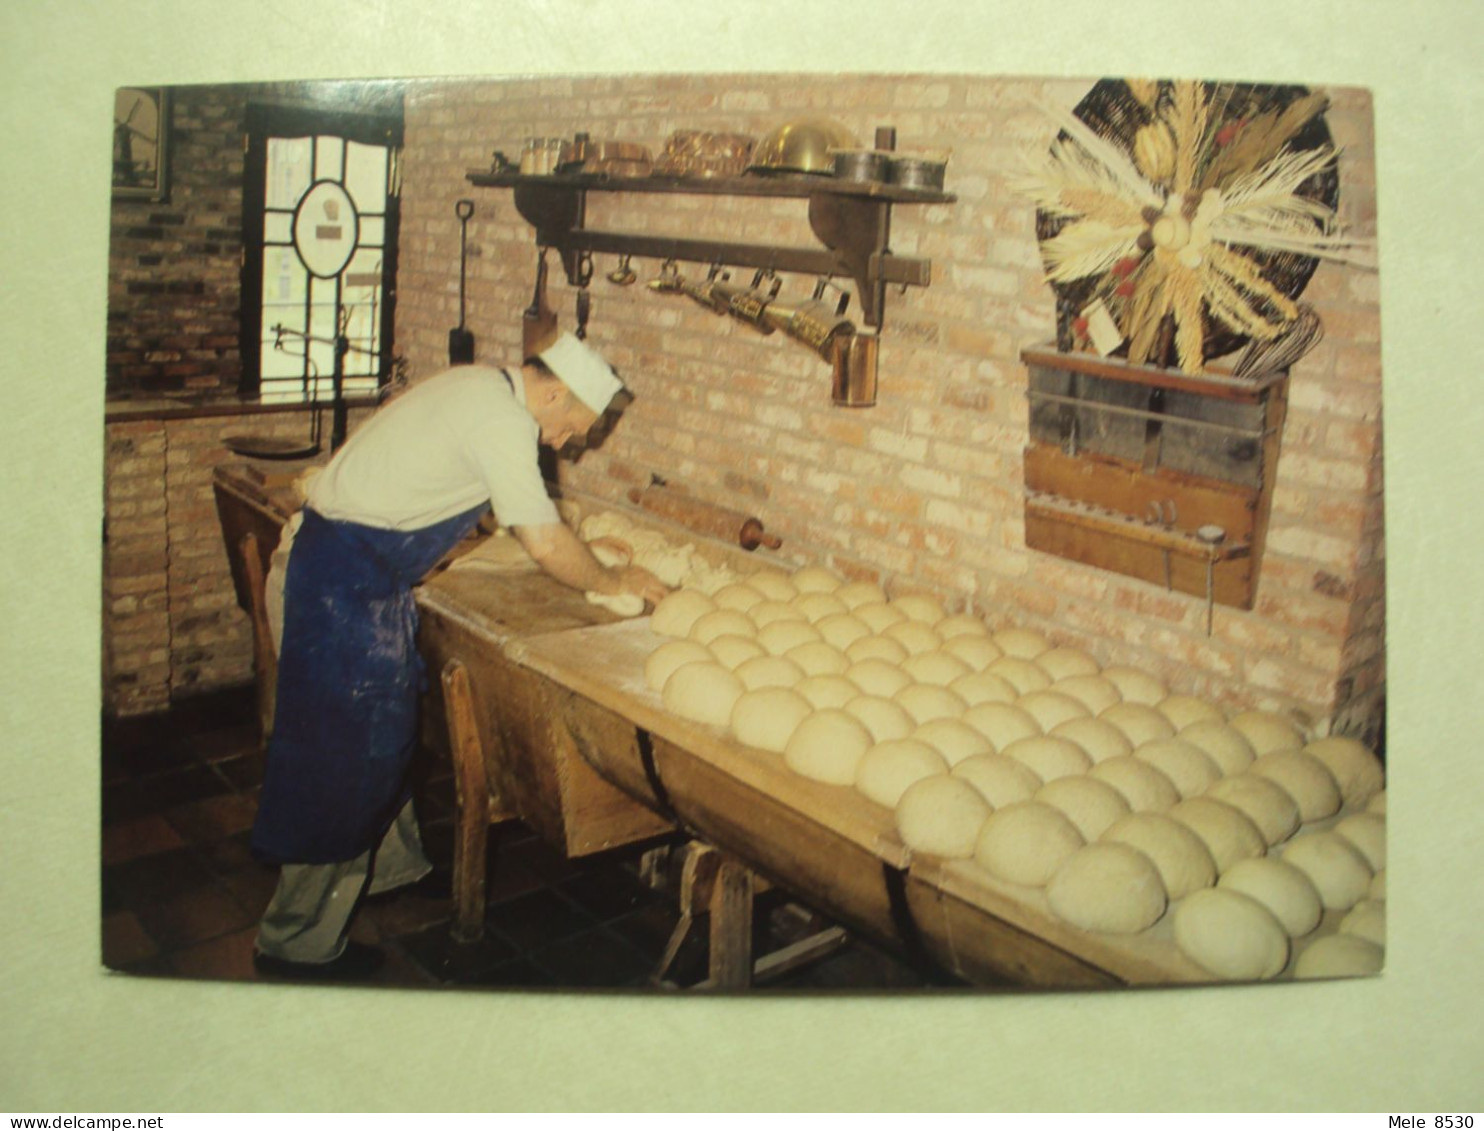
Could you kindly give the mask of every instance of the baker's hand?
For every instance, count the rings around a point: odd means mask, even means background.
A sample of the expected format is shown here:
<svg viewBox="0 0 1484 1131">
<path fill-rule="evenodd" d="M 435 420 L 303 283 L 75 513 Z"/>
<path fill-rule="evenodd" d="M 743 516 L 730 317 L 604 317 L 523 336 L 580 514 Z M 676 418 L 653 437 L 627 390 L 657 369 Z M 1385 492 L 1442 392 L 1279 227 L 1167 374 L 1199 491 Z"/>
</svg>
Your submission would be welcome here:
<svg viewBox="0 0 1484 1131">
<path fill-rule="evenodd" d="M 617 570 L 621 592 L 637 594 L 653 605 L 657 605 L 670 591 L 658 577 L 642 567 L 630 565 Z"/>
</svg>

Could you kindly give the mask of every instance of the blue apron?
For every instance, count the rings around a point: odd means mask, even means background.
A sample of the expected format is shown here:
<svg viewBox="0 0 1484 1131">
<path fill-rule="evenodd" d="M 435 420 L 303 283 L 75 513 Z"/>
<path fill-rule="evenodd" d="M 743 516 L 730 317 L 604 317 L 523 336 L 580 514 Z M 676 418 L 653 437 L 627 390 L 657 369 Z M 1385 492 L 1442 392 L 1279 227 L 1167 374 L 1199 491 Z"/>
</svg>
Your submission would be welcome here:
<svg viewBox="0 0 1484 1131">
<path fill-rule="evenodd" d="M 256 857 L 275 863 L 321 864 L 351 860 L 375 846 L 407 798 L 407 773 L 417 742 L 417 706 L 424 683 L 424 665 L 416 650 L 417 613 L 412 587 L 470 530 L 488 505 L 484 504 L 436 524 L 406 533 L 329 520 L 306 508 L 289 557 L 285 581 L 285 616 L 278 677 L 276 713 L 251 847 Z"/>
</svg>

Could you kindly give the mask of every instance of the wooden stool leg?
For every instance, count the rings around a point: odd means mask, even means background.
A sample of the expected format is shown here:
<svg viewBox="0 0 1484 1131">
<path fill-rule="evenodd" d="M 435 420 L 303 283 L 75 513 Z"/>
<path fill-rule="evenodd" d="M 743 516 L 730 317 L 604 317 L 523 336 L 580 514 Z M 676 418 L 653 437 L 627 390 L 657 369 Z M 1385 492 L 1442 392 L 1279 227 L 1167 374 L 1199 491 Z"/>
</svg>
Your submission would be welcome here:
<svg viewBox="0 0 1484 1131">
<path fill-rule="evenodd" d="M 475 942 L 483 935 L 485 906 L 486 854 L 490 816 L 490 799 L 483 754 L 467 671 L 459 660 L 450 660 L 442 672 L 445 707 L 455 779 L 457 808 L 453 868 L 453 885 L 457 912 L 452 934 L 460 942 Z"/>
<path fill-rule="evenodd" d="M 260 722 L 260 741 L 265 748 L 272 733 L 276 698 L 277 660 L 266 610 L 266 574 L 256 535 L 249 532 L 239 541 L 249 598 L 249 613 L 252 631 L 257 708 Z"/>
<path fill-rule="evenodd" d="M 726 856 L 722 857 L 710 900 L 710 983 L 712 987 L 725 990 L 747 989 L 751 985 L 753 972 L 752 945 L 754 885 L 752 873 L 746 867 Z"/>
</svg>

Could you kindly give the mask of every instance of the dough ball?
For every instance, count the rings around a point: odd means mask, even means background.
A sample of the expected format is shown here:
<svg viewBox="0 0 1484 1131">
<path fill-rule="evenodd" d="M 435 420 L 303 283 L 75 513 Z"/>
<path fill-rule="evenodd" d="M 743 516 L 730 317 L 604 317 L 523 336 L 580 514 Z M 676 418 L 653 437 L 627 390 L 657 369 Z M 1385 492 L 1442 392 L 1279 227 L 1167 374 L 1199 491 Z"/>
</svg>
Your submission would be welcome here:
<svg viewBox="0 0 1484 1131">
<path fill-rule="evenodd" d="M 850 786 L 854 784 L 856 773 L 865 753 L 873 744 L 869 731 L 857 719 L 840 709 L 823 709 L 815 712 L 803 720 L 794 731 L 785 747 L 784 754 L 786 764 L 802 776 L 825 783 Z"/>
<path fill-rule="evenodd" d="M 895 693 L 892 698 L 920 725 L 936 719 L 960 717 L 966 712 L 967 706 L 961 698 L 946 688 L 934 685 L 912 684 Z"/>
<path fill-rule="evenodd" d="M 1365 804 L 1365 811 L 1379 815 L 1385 815 L 1386 811 L 1386 791 L 1383 789 L 1372 796 Z"/>
<path fill-rule="evenodd" d="M 785 655 L 794 648 L 809 642 L 817 642 L 821 639 L 817 631 L 806 622 L 791 620 L 775 620 L 757 629 L 756 641 L 771 655 Z"/>
<path fill-rule="evenodd" d="M 1033 658 L 1036 664 L 1044 670 L 1054 683 L 1066 679 L 1097 675 L 1100 669 L 1093 657 L 1084 651 L 1070 647 L 1056 647 L 1048 650 Z"/>
<path fill-rule="evenodd" d="M 1228 723 L 1242 733 L 1247 739 L 1258 756 L 1280 750 L 1299 749 L 1306 743 L 1303 734 L 1290 720 L 1274 712 L 1263 710 L 1249 710 L 1234 715 Z"/>
<path fill-rule="evenodd" d="M 1036 736 L 1041 733 L 1039 725 L 1031 715 L 1013 704 L 993 702 L 986 702 L 967 709 L 962 713 L 962 720 L 981 732 L 991 743 L 996 750 L 1003 752 L 1006 747 L 1019 740 Z"/>
<path fill-rule="evenodd" d="M 859 696 L 859 689 L 851 682 L 842 676 L 827 674 L 807 675 L 796 684 L 794 689 L 817 708 L 842 708 L 848 703 Z"/>
<path fill-rule="evenodd" d="M 706 646 L 691 640 L 669 640 L 653 651 L 646 660 L 644 672 L 647 686 L 657 692 L 661 692 L 670 676 L 676 669 L 684 664 L 711 661 L 716 659 Z"/>
<path fill-rule="evenodd" d="M 940 753 L 930 745 L 912 738 L 906 738 L 877 743 L 867 750 L 856 771 L 855 788 L 874 802 L 894 809 L 906 789 L 918 781 L 931 776 L 945 774 L 949 768 Z"/>
<path fill-rule="evenodd" d="M 1169 815 L 1191 829 L 1207 845 L 1219 873 L 1223 874 L 1239 861 L 1263 855 L 1267 846 L 1261 832 L 1251 820 L 1238 810 L 1223 802 L 1203 797 L 1195 797 L 1180 802 L 1169 811 Z"/>
<path fill-rule="evenodd" d="M 816 640 L 799 644 L 786 652 L 786 657 L 794 662 L 808 675 L 842 675 L 850 666 L 843 653 L 821 640 Z"/>
<path fill-rule="evenodd" d="M 1218 978 L 1243 981 L 1272 979 L 1286 967 L 1290 952 L 1290 939 L 1280 922 L 1259 902 L 1241 893 L 1217 887 L 1193 892 L 1176 907 L 1173 916 L 1173 928 L 1176 945 L 1189 959 Z"/>
<path fill-rule="evenodd" d="M 683 665 L 676 669 L 663 685 L 662 698 L 667 709 L 684 718 L 716 727 L 729 728 L 733 708 L 745 689 L 735 674 L 715 661 L 702 661 Z"/>
<path fill-rule="evenodd" d="M 1079 745 L 1095 764 L 1116 757 L 1132 755 L 1133 745 L 1117 727 L 1099 718 L 1080 718 L 1061 723 L 1053 729 L 1053 736 L 1070 739 Z"/>
<path fill-rule="evenodd" d="M 942 638 L 926 623 L 916 620 L 906 620 L 886 628 L 881 634 L 903 646 L 910 656 L 939 650 L 943 643 Z"/>
<path fill-rule="evenodd" d="M 1034 800 L 1011 803 L 996 810 L 984 821 L 973 851 L 974 859 L 996 879 L 1031 887 L 1044 887 L 1062 866 L 1085 842 L 1073 823 L 1056 808 Z"/>
<path fill-rule="evenodd" d="M 970 707 L 988 702 L 1014 703 L 1019 696 L 1015 688 L 1002 678 L 985 671 L 971 671 L 970 673 L 955 680 L 949 684 L 950 689 L 961 696 Z"/>
<path fill-rule="evenodd" d="M 932 626 L 945 641 L 961 636 L 969 636 L 988 640 L 989 635 L 988 629 L 981 620 L 971 614 L 963 613 L 946 616 Z"/>
<path fill-rule="evenodd" d="M 970 756 L 952 767 L 952 773 L 973 785 L 995 810 L 1017 802 L 1030 800 L 1043 783 L 1033 771 L 1022 763 L 1005 755 L 996 753 L 986 753 Z"/>
<path fill-rule="evenodd" d="M 1367 896 L 1373 874 L 1363 856 L 1347 841 L 1333 832 L 1320 832 L 1298 837 L 1284 847 L 1281 858 L 1306 874 L 1318 891 L 1326 910 L 1347 910 Z"/>
<path fill-rule="evenodd" d="M 1094 764 L 1088 774 L 1088 778 L 1103 782 L 1115 789 L 1135 812 L 1165 812 L 1180 801 L 1179 791 L 1166 775 L 1149 763 L 1129 755 L 1110 758 Z"/>
<path fill-rule="evenodd" d="M 1034 799 L 1057 809 L 1070 819 L 1087 842 L 1095 841 L 1120 818 L 1129 814 L 1130 806 L 1121 794 L 1108 784 L 1088 776 L 1065 776 L 1046 782 L 1034 795 Z"/>
<path fill-rule="evenodd" d="M 799 594 L 821 593 L 826 594 L 834 593 L 844 585 L 843 579 L 825 567 L 815 564 L 809 564 L 797 569 L 789 579 Z"/>
<path fill-rule="evenodd" d="M 1341 797 L 1338 785 L 1333 776 L 1319 760 L 1296 747 L 1260 755 L 1250 766 L 1249 771 L 1272 780 L 1286 791 L 1298 805 L 1302 822 L 1306 823 L 1332 816 L 1341 807 Z"/>
<path fill-rule="evenodd" d="M 827 616 L 816 622 L 814 626 L 823 640 L 842 651 L 846 650 L 850 645 L 871 635 L 870 629 L 860 620 L 847 612 Z"/>
<path fill-rule="evenodd" d="M 734 705 L 730 720 L 732 735 L 742 744 L 781 754 L 795 730 L 815 709 L 804 697 L 791 689 L 772 687 L 742 692 Z"/>
<path fill-rule="evenodd" d="M 1062 722 L 1081 717 L 1090 717 L 1090 711 L 1078 700 L 1050 689 L 1028 693 L 1019 697 L 1015 704 L 1033 717 L 1044 732 L 1049 732 Z"/>
<path fill-rule="evenodd" d="M 1353 934 L 1333 934 L 1316 939 L 1299 956 L 1294 968 L 1294 977 L 1299 979 L 1367 976 L 1379 973 L 1384 965 L 1384 949 L 1372 942 Z"/>
<path fill-rule="evenodd" d="M 1040 633 L 1029 629 L 1014 627 L 1008 627 L 992 634 L 991 638 L 1005 656 L 1030 661 L 1050 650 L 1050 642 Z"/>
<path fill-rule="evenodd" d="M 879 586 L 867 581 L 856 581 L 847 583 L 832 592 L 849 610 L 854 610 L 866 604 L 886 604 L 886 596 Z"/>
<path fill-rule="evenodd" d="M 908 654 L 906 649 L 896 641 L 882 636 L 870 635 L 853 642 L 845 648 L 845 654 L 854 664 L 866 660 L 881 660 L 893 665 L 898 665 L 907 658 Z"/>
<path fill-rule="evenodd" d="M 1194 891 L 1209 887 L 1216 881 L 1216 866 L 1204 842 L 1186 826 L 1164 814 L 1152 813 L 1132 813 L 1117 820 L 1101 837 L 1102 842 L 1126 844 L 1142 852 L 1156 867 L 1169 898 L 1175 901 Z"/>
<path fill-rule="evenodd" d="M 963 660 L 975 671 L 983 671 L 993 662 L 1003 657 L 1003 653 L 988 636 L 964 635 L 945 637 L 942 650 Z"/>
<path fill-rule="evenodd" d="M 1198 746 L 1214 760 L 1225 776 L 1232 776 L 1248 769 L 1257 755 L 1241 732 L 1223 722 L 1194 722 L 1181 729 L 1178 736 L 1183 740 Z"/>
<path fill-rule="evenodd" d="M 993 752 L 993 748 L 987 738 L 976 729 L 958 719 L 945 717 L 926 722 L 917 728 L 912 737 L 931 746 L 940 753 L 950 767 L 974 755 Z"/>
<path fill-rule="evenodd" d="M 849 613 L 844 604 L 830 594 L 815 592 L 802 594 L 790 603 L 801 612 L 810 623 L 817 623 L 827 617 Z"/>
<path fill-rule="evenodd" d="M 1171 694 L 1157 704 L 1156 709 L 1168 719 L 1178 732 L 1195 723 L 1202 722 L 1225 722 L 1225 717 L 1220 708 L 1210 702 L 1193 696 Z"/>
<path fill-rule="evenodd" d="M 713 640 L 723 635 L 755 636 L 757 631 L 753 621 L 747 615 L 735 610 L 718 609 L 701 616 L 695 620 L 689 632 L 689 638 L 703 644 L 708 644 Z"/>
<path fill-rule="evenodd" d="M 1020 695 L 1049 688 L 1051 684 L 1050 677 L 1031 660 L 1006 654 L 988 665 L 984 670 L 988 673 L 996 675 L 1010 683 Z"/>
<path fill-rule="evenodd" d="M 1135 748 L 1155 740 L 1173 737 L 1175 733 L 1173 725 L 1153 707 L 1143 704 L 1125 701 L 1105 709 L 1097 717 L 1117 727 Z"/>
<path fill-rule="evenodd" d="M 1364 899 L 1353 907 L 1340 922 L 1338 929 L 1340 933 L 1356 936 L 1384 948 L 1386 939 L 1386 914 L 1384 901 Z"/>
<path fill-rule="evenodd" d="M 1250 818 L 1259 829 L 1268 845 L 1272 846 L 1286 840 L 1298 830 L 1301 820 L 1298 805 L 1287 792 L 1274 782 L 1257 774 L 1243 773 L 1216 782 L 1206 792 L 1206 796 L 1233 806 Z"/>
<path fill-rule="evenodd" d="M 1176 738 L 1154 739 L 1135 747 L 1134 756 L 1158 769 L 1174 784 L 1182 799 L 1193 797 L 1203 793 L 1221 777 L 1219 768 L 1200 748 Z"/>
<path fill-rule="evenodd" d="M 1099 675 L 1073 676 L 1058 680 L 1052 684 L 1050 690 L 1069 696 L 1083 705 L 1091 715 L 1095 716 L 1121 701 L 1121 696 L 1113 684 Z"/>
<path fill-rule="evenodd" d="M 1272 857 L 1259 857 L 1238 862 L 1221 877 L 1218 887 L 1239 892 L 1259 902 L 1273 914 L 1290 937 L 1297 938 L 1308 934 L 1320 924 L 1323 914 L 1323 907 L 1318 891 L 1304 873 L 1281 859 Z"/>
<path fill-rule="evenodd" d="M 1367 893 L 1367 898 L 1382 901 L 1386 900 L 1386 870 L 1384 868 L 1374 874 Z"/>
<path fill-rule="evenodd" d="M 1384 817 L 1376 814 L 1360 813 L 1343 818 L 1333 827 L 1333 832 L 1344 839 L 1361 853 L 1373 873 L 1386 867 L 1386 827 Z"/>
<path fill-rule="evenodd" d="M 758 631 L 778 622 L 795 622 L 807 625 L 807 619 L 802 611 L 790 603 L 767 599 L 749 609 L 747 614 Z"/>
<path fill-rule="evenodd" d="M 908 737 L 916 728 L 916 723 L 904 709 L 888 698 L 865 694 L 861 694 L 845 703 L 843 709 L 861 721 L 867 728 L 876 742 L 880 742 Z"/>
<path fill-rule="evenodd" d="M 887 603 L 871 603 L 857 606 L 849 610 L 876 634 L 883 634 L 887 629 L 908 621 L 907 615 Z"/>
<path fill-rule="evenodd" d="M 788 576 L 778 570 L 768 569 L 744 578 L 745 583 L 762 594 L 767 600 L 784 603 L 791 601 L 799 593 Z"/>
<path fill-rule="evenodd" d="M 1053 876 L 1046 888 L 1048 905 L 1059 918 L 1082 930 L 1132 935 L 1151 926 L 1163 915 L 1167 905 L 1167 897 L 1160 875 L 1152 862 L 1142 853 L 1123 843 L 1088 844 L 1073 854 Z"/>
<path fill-rule="evenodd" d="M 735 673 L 746 689 L 751 690 L 767 687 L 793 687 L 804 679 L 804 672 L 795 664 L 784 657 L 763 655 L 745 661 L 737 668 Z"/>
<path fill-rule="evenodd" d="M 1168 695 L 1168 690 L 1163 682 L 1150 673 L 1128 665 L 1116 665 L 1103 669 L 1101 674 L 1118 689 L 1123 700 L 1129 703 L 1152 707 L 1164 700 Z"/>
<path fill-rule="evenodd" d="M 699 618 L 717 608 L 712 599 L 694 590 L 680 589 L 671 592 L 659 601 L 652 614 L 650 624 L 652 630 L 661 635 L 678 638 L 687 638 L 693 626 Z"/>
<path fill-rule="evenodd" d="M 882 659 L 866 659 L 855 662 L 845 670 L 845 676 L 858 686 L 863 693 L 890 698 L 900 691 L 913 684 L 913 680 L 896 664 Z"/>
<path fill-rule="evenodd" d="M 940 602 L 933 598 L 925 595 L 910 594 L 895 598 L 889 604 L 910 619 L 930 627 L 945 619 L 946 611 Z"/>
<path fill-rule="evenodd" d="M 901 669 L 916 682 L 947 687 L 961 677 L 971 674 L 971 670 L 966 663 L 944 652 L 935 650 L 911 655 L 901 664 Z"/>
<path fill-rule="evenodd" d="M 1091 766 L 1091 760 L 1077 744 L 1066 739 L 1049 736 L 1039 735 L 1019 739 L 996 749 L 1028 766 L 1045 782 L 1085 773 Z"/>
<path fill-rule="evenodd" d="M 911 850 L 949 858 L 966 859 L 974 855 L 980 832 L 990 814 L 989 804 L 970 784 L 951 775 L 941 775 L 922 779 L 908 787 L 898 802 L 895 811 L 896 826 L 903 841 Z"/>
<path fill-rule="evenodd" d="M 1304 752 L 1319 759 L 1333 775 L 1340 789 L 1343 802 L 1346 807 L 1362 807 L 1384 787 L 1384 772 L 1380 761 L 1370 749 L 1356 739 L 1338 736 L 1331 736 L 1310 742 L 1303 748 Z"/>
<path fill-rule="evenodd" d="M 766 651 L 756 638 L 736 635 L 723 635 L 712 640 L 707 646 L 718 661 L 734 671 L 744 662 L 758 656 L 765 655 Z"/>
<path fill-rule="evenodd" d="M 766 599 L 762 593 L 746 583 L 734 582 L 723 587 L 715 592 L 711 597 L 717 609 L 729 609 L 741 612 L 747 612 Z"/>
</svg>

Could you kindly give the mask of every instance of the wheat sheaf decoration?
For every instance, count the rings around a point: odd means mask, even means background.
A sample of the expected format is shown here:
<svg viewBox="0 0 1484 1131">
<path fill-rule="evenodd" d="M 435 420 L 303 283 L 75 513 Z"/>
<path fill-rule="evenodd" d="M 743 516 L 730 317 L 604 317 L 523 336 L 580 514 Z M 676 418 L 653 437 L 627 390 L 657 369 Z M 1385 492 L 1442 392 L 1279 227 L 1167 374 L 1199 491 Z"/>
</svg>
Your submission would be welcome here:
<svg viewBox="0 0 1484 1131">
<path fill-rule="evenodd" d="M 1369 264 L 1374 251 L 1367 242 L 1351 238 L 1339 224 L 1337 154 L 1323 117 L 1328 99 L 1303 87 L 1125 79 L 1100 81 L 1071 113 L 1042 105 L 1059 131 L 1049 150 L 1027 155 L 1027 169 L 1015 188 L 1037 204 L 1037 233 L 1047 280 L 1059 295 L 1059 339 L 1087 339 L 1089 315 L 1101 318 L 1106 329 L 1098 339 L 1099 352 L 1126 353 L 1128 360 L 1201 373 L 1207 361 L 1249 342 L 1273 341 L 1291 330 L 1299 316 L 1298 298 L 1321 258 Z"/>
</svg>

